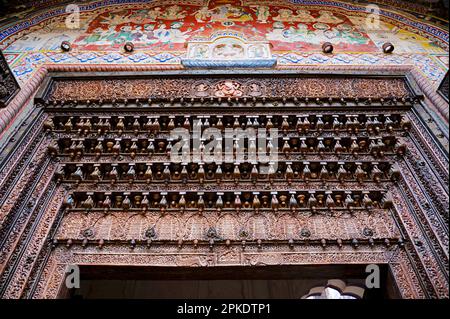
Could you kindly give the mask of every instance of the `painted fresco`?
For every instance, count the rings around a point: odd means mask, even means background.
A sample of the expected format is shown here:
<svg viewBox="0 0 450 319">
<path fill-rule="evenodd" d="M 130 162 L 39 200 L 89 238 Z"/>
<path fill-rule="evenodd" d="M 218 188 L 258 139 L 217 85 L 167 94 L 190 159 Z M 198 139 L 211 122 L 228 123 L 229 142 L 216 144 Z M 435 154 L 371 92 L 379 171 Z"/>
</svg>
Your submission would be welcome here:
<svg viewBox="0 0 450 319">
<path fill-rule="evenodd" d="M 208 6 L 172 5 L 166 7 L 154 6 L 144 9 L 122 9 L 101 13 L 90 22 L 85 32 L 75 40 L 74 47 L 83 50 L 103 50 L 120 49 L 126 41 L 131 41 L 138 46 L 150 47 L 154 50 L 171 50 L 180 51 L 184 50 L 186 42 L 209 38 L 215 33 L 223 31 L 237 32 L 245 36 L 248 41 L 260 41 L 267 40 L 272 43 L 274 51 L 288 51 L 292 50 L 307 51 L 319 51 L 322 43 L 328 41 L 333 42 L 337 50 L 360 52 L 373 52 L 377 50 L 376 46 L 366 33 L 361 32 L 347 16 L 327 10 L 315 10 L 293 9 L 279 5 L 275 6 L 259 5 L 241 5 L 240 1 L 223 1 L 218 0 L 210 2 Z"/>
<path fill-rule="evenodd" d="M 19 82 L 24 83 L 40 65 L 49 63 L 68 64 L 90 63 L 103 64 L 178 64 L 182 63 L 186 66 L 215 66 L 215 64 L 199 63 L 200 60 L 253 60 L 247 65 L 255 67 L 271 67 L 276 65 L 309 65 L 322 64 L 345 65 L 395 65 L 404 64 L 415 65 L 436 87 L 448 68 L 448 52 L 432 37 L 426 38 L 424 32 L 409 25 L 385 19 L 375 28 L 368 28 L 366 23 L 367 13 L 341 9 L 336 1 L 330 7 L 318 4 L 294 4 L 287 1 L 246 1 L 242 4 L 240 0 L 186 1 L 161 1 L 142 4 L 116 5 L 87 9 L 81 13 L 80 29 L 67 29 L 64 16 L 54 17 L 11 36 L 0 44 Z M 394 54 L 386 55 L 381 52 L 381 45 L 389 40 L 395 45 Z M 334 54 L 328 55 L 321 53 L 321 44 L 328 41 L 334 44 Z M 64 39 L 72 43 L 73 50 L 66 53 L 60 51 L 60 44 Z M 132 54 L 123 52 L 123 44 L 128 41 L 134 42 L 136 50 Z"/>
<path fill-rule="evenodd" d="M 7 47 L 7 51 L 17 52 L 46 51 L 59 50 L 60 41 L 66 40 L 73 43 L 73 48 L 82 51 L 120 51 L 126 41 L 132 41 L 140 49 L 163 52 L 186 52 L 186 43 L 208 41 L 218 33 L 233 33 L 248 42 L 261 41 L 269 41 L 273 52 L 320 52 L 322 43 L 328 41 L 333 43 L 336 52 L 362 53 L 379 52 L 381 45 L 388 40 L 396 45 L 396 52 L 409 53 L 445 53 L 446 51 L 430 40 L 417 34 L 381 21 L 377 30 L 366 30 L 366 16 L 353 16 L 330 7 L 292 5 L 287 2 L 280 1 L 273 5 L 247 3 L 243 5 L 240 0 L 212 0 L 206 6 L 185 4 L 179 5 L 174 4 L 165 6 L 158 2 L 118 9 L 110 8 L 81 14 L 81 28 L 74 30 L 66 28 L 63 18 L 56 18 L 46 25 L 31 27 L 29 31 Z"/>
</svg>

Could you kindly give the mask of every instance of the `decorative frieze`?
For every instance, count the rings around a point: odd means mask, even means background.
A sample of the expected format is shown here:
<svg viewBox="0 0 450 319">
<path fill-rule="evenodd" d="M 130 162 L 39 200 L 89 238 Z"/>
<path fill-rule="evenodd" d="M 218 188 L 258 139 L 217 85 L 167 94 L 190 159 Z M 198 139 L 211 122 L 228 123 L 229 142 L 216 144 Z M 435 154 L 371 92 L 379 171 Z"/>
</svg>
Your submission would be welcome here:
<svg viewBox="0 0 450 319">
<path fill-rule="evenodd" d="M 395 98 L 399 100 L 412 97 L 403 78 L 348 78 L 288 77 L 279 78 L 269 77 L 241 77 L 222 79 L 199 77 L 184 77 L 183 79 L 165 76 L 156 78 L 140 79 L 127 79 L 97 80 L 89 79 L 54 81 L 46 98 L 51 101 L 92 101 L 105 100 L 110 101 L 127 100 L 132 101 L 138 99 L 145 101 L 152 98 L 163 99 L 217 98 L 261 98 L 272 99 L 300 98 L 369 99 L 382 99 Z"/>
</svg>

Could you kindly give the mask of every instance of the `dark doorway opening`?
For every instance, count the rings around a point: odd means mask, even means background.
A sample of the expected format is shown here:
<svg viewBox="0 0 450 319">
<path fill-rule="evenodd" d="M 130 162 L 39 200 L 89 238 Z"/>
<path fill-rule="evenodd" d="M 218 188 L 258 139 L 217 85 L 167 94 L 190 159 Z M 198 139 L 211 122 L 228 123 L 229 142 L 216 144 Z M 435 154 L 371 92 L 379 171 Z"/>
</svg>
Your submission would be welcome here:
<svg viewBox="0 0 450 319">
<path fill-rule="evenodd" d="M 238 266 L 205 268 L 195 267 L 151 267 L 129 266 L 80 266 L 81 281 L 80 288 L 62 292 L 62 296 L 73 298 L 91 299 L 96 298 L 147 299 L 223 299 L 227 298 L 238 299 L 254 299 L 258 298 L 279 299 L 299 299 L 308 294 L 311 288 L 327 285 L 328 279 L 341 279 L 349 286 L 356 286 L 365 288 L 365 280 L 368 275 L 365 270 L 366 265 L 320 265 L 308 266 L 287 265 L 283 266 Z M 387 265 L 380 265 L 380 289 L 365 289 L 363 299 L 374 299 L 399 298 L 399 294 Z"/>
</svg>

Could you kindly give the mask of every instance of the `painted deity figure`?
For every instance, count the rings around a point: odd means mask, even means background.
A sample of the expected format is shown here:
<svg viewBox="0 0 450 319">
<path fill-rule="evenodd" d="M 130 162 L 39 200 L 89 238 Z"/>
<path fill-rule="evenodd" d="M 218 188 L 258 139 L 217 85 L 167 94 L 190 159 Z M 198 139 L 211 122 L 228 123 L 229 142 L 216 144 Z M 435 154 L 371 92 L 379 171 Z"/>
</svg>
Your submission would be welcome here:
<svg viewBox="0 0 450 319">
<path fill-rule="evenodd" d="M 265 35 L 267 40 L 278 41 L 286 41 L 284 31 L 284 26 L 283 22 L 277 21 L 273 23 L 273 29 Z"/>
<path fill-rule="evenodd" d="M 164 23 L 159 26 L 154 32 L 154 36 L 159 40 L 157 41 L 165 44 L 172 43 L 184 43 L 189 36 L 190 29 L 183 32 L 179 29 L 183 26 L 183 22 L 176 21 L 171 23 L 170 29 L 168 29 Z"/>
<path fill-rule="evenodd" d="M 167 7 L 166 11 L 160 16 L 161 19 L 170 20 L 175 20 L 182 19 L 186 17 L 186 11 L 183 11 L 181 6 L 177 5 L 173 5 L 168 7 Z"/>
<path fill-rule="evenodd" d="M 104 31 L 102 28 L 99 27 L 95 29 L 94 28 L 93 32 L 84 38 L 83 41 L 86 44 L 91 44 L 100 41 L 103 35 L 104 35 Z"/>
<path fill-rule="evenodd" d="M 297 21 L 297 17 L 294 15 L 293 10 L 289 9 L 279 9 L 278 11 L 278 15 L 272 18 L 276 21 L 286 22 L 290 22 Z"/>
<path fill-rule="evenodd" d="M 119 32 L 112 33 L 108 38 L 108 40 L 112 41 L 113 43 L 120 44 L 124 43 L 128 41 L 133 41 L 132 35 L 131 30 L 132 32 L 132 27 L 128 25 L 125 25 L 121 27 Z"/>
<path fill-rule="evenodd" d="M 198 23 L 199 22 L 204 22 L 208 21 L 211 17 L 212 13 L 208 8 L 209 7 L 205 6 L 196 11 L 194 16 Z"/>
<path fill-rule="evenodd" d="M 266 55 L 266 48 L 262 45 L 253 45 L 248 48 L 248 57 L 251 58 L 264 58 Z"/>
<path fill-rule="evenodd" d="M 148 9 L 147 18 L 148 20 L 146 21 L 152 22 L 156 22 L 156 21 L 161 15 L 162 14 L 161 9 L 160 7 L 156 7 L 149 10 Z"/>
<path fill-rule="evenodd" d="M 218 45 L 213 49 L 213 51 L 214 57 L 222 59 L 228 59 L 240 57 L 243 57 L 244 52 L 243 48 L 239 45 L 230 43 L 226 43 Z"/>
<path fill-rule="evenodd" d="M 312 31 L 308 30 L 308 26 L 307 25 L 302 23 L 298 23 L 296 27 L 291 26 L 289 29 L 285 30 L 283 34 L 286 39 L 290 42 L 300 41 L 303 42 L 309 42 L 314 38 L 313 33 Z"/>
<path fill-rule="evenodd" d="M 233 6 L 230 4 L 225 4 L 227 5 L 222 5 L 212 9 L 211 20 L 213 22 L 226 22 L 233 21 L 242 22 L 251 21 L 254 19 L 249 12 L 244 11 L 242 7 Z"/>
<path fill-rule="evenodd" d="M 320 11 L 319 12 L 320 16 L 317 19 L 317 21 L 324 23 L 328 23 L 337 24 L 344 22 L 345 21 L 335 16 L 332 12 L 326 10 L 322 10 Z"/>
<path fill-rule="evenodd" d="M 232 6 L 229 9 L 229 18 L 235 21 L 246 22 L 244 21 L 249 21 L 253 20 L 253 19 L 250 13 L 246 12 L 242 7 Z"/>
<path fill-rule="evenodd" d="M 268 18 L 270 17 L 270 8 L 267 6 L 259 5 L 255 5 L 257 6 L 251 6 L 252 10 L 255 11 L 255 12 L 257 16 L 257 21 L 264 24 L 268 22 Z"/>
<path fill-rule="evenodd" d="M 145 24 L 143 29 L 145 30 L 143 32 L 146 39 L 146 41 L 148 44 L 155 43 L 158 39 L 154 34 L 155 24 Z"/>
<path fill-rule="evenodd" d="M 192 50 L 192 55 L 191 57 L 195 59 L 203 59 L 208 57 L 208 46 L 206 45 L 196 45 Z"/>
<path fill-rule="evenodd" d="M 130 14 L 129 10 L 120 10 L 122 11 L 109 12 L 108 15 L 101 17 L 101 22 L 99 23 L 110 25 L 119 25 L 127 23 L 133 21 L 130 21 Z"/>
<path fill-rule="evenodd" d="M 296 10 L 297 16 L 296 14 L 296 19 L 301 22 L 304 23 L 312 22 L 316 21 L 316 17 L 315 19 L 308 10 L 298 9 L 300 10 Z"/>
<path fill-rule="evenodd" d="M 147 14 L 148 16 L 148 11 L 146 10 L 137 10 L 130 15 L 130 20 L 131 20 L 136 24 L 143 24 L 147 22 L 148 21 Z"/>
</svg>

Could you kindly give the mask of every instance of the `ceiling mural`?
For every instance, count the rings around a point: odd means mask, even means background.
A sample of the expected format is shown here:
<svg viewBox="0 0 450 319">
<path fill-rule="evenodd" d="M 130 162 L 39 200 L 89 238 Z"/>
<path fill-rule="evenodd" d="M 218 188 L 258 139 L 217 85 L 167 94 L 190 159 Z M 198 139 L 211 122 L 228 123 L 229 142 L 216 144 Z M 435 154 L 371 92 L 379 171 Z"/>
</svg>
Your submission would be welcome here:
<svg viewBox="0 0 450 319">
<path fill-rule="evenodd" d="M 19 82 L 25 82 L 38 66 L 47 63 L 132 63 L 159 64 L 163 63 L 180 64 L 184 59 L 205 60 L 275 60 L 278 65 L 291 64 L 413 64 L 418 66 L 422 73 L 434 84 L 438 83 L 448 68 L 448 31 L 417 21 L 411 16 L 401 16 L 393 11 L 379 10 L 380 23 L 370 18 L 369 12 L 364 7 L 336 1 L 242 1 L 238 0 L 184 1 L 135 1 L 103 1 L 80 5 L 79 25 L 73 29 L 68 27 L 64 7 L 57 7 L 54 12 L 47 12 L 45 21 L 37 24 L 42 14 L 34 16 L 21 24 L 0 26 L 0 44 Z M 396 47 L 393 55 L 383 54 L 381 48 L 384 42 L 392 42 Z M 323 54 L 321 47 L 324 42 L 332 42 L 335 52 L 330 55 Z M 73 50 L 65 53 L 60 50 L 61 41 L 70 41 Z M 125 53 L 123 47 L 126 42 L 132 42 L 136 48 L 133 53 Z M 254 62 L 248 66 L 263 66 Z M 267 67 L 275 64 L 266 62 Z M 116 5 L 106 5 L 110 2 Z"/>
</svg>

